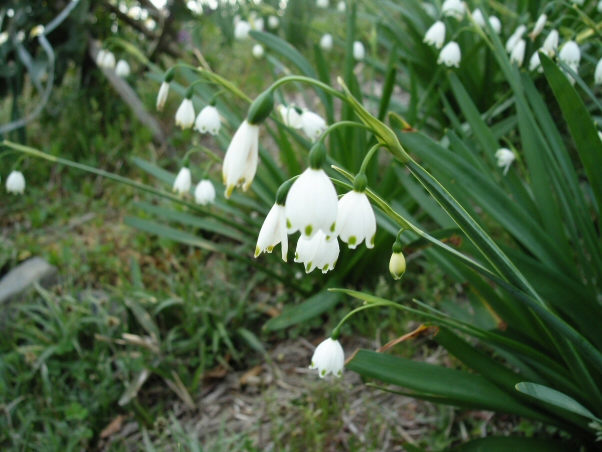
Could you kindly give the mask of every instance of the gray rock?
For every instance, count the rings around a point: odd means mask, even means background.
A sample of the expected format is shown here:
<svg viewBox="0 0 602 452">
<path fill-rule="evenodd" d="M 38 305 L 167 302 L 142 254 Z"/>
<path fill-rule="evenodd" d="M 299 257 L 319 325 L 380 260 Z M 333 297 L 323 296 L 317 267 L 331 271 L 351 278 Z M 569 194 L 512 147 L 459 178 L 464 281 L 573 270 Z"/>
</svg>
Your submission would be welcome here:
<svg viewBox="0 0 602 452">
<path fill-rule="evenodd" d="M 34 283 L 38 283 L 41 285 L 47 285 L 52 283 L 55 279 L 57 272 L 56 267 L 52 266 L 44 259 L 40 257 L 32 257 L 19 265 L 13 269 L 0 280 L 0 305 L 22 293 Z"/>
</svg>

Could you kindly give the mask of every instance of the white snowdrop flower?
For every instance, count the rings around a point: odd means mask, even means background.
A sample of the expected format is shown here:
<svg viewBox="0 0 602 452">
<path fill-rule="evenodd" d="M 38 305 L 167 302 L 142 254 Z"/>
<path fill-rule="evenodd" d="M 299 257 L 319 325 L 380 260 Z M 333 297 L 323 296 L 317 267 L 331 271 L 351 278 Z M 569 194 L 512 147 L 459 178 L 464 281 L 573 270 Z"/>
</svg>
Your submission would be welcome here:
<svg viewBox="0 0 602 452">
<path fill-rule="evenodd" d="M 329 0 L 316 0 L 316 5 L 318 8 L 322 8 L 324 9 L 329 7 Z"/>
<path fill-rule="evenodd" d="M 310 369 L 317 369 L 321 378 L 323 378 L 330 373 L 338 377 L 342 376 L 344 365 L 344 351 L 338 340 L 328 338 L 320 344 L 316 348 L 311 361 Z"/>
<path fill-rule="evenodd" d="M 437 49 L 441 49 L 445 40 L 446 29 L 445 24 L 441 21 L 437 21 L 429 28 L 425 34 L 423 41 L 428 45 L 434 45 Z"/>
<path fill-rule="evenodd" d="M 25 37 L 25 32 L 22 30 L 21 30 L 17 32 L 16 37 L 17 42 L 21 43 L 24 41 Z"/>
<path fill-rule="evenodd" d="M 602 59 L 600 59 L 597 64 L 595 70 L 594 77 L 596 86 L 602 84 Z"/>
<path fill-rule="evenodd" d="M 5 32 L 0 33 L 0 45 L 4 44 L 8 40 L 9 36 L 8 32 L 5 31 Z"/>
<path fill-rule="evenodd" d="M 325 34 L 321 37 L 320 42 L 320 46 L 322 50 L 329 51 L 332 49 L 333 45 L 333 38 L 331 34 Z"/>
<path fill-rule="evenodd" d="M 198 204 L 205 205 L 214 203 L 216 195 L 215 188 L 209 179 L 203 179 L 196 185 L 194 193 L 195 202 Z"/>
<path fill-rule="evenodd" d="M 335 232 L 343 242 L 348 243 L 349 249 L 354 249 L 364 240 L 367 248 L 373 248 L 376 229 L 376 221 L 374 212 L 366 194 L 355 191 L 350 191 L 339 200 Z"/>
<path fill-rule="evenodd" d="M 236 39 L 241 40 L 248 38 L 250 32 L 252 28 L 251 29 L 251 24 L 248 22 L 243 20 L 239 20 L 236 24 L 234 30 L 234 35 Z"/>
<path fill-rule="evenodd" d="M 285 205 L 286 209 L 287 226 L 289 235 L 299 230 L 302 235 L 311 238 L 320 230 L 330 239 L 334 233 L 338 210 L 338 197 L 333 183 L 322 169 L 315 169 L 310 167 L 305 170 L 293 184 L 287 196 Z"/>
<path fill-rule="evenodd" d="M 499 18 L 495 16 L 489 16 L 489 22 L 492 28 L 496 34 L 500 34 L 502 27 L 502 26 L 501 22 Z"/>
<path fill-rule="evenodd" d="M 602 0 L 600 0 L 597 5 L 597 11 L 600 13 L 602 13 Z"/>
<path fill-rule="evenodd" d="M 191 173 L 188 167 L 182 167 L 176 177 L 173 186 L 172 190 L 180 195 L 185 194 L 189 192 L 191 187 Z"/>
<path fill-rule="evenodd" d="M 108 69 L 114 69 L 116 64 L 115 57 L 113 53 L 109 51 L 107 51 L 104 56 L 102 63 L 102 67 Z"/>
<path fill-rule="evenodd" d="M 463 2 L 460 0 L 445 0 L 442 6 L 442 12 L 444 16 L 454 17 L 459 20 L 463 18 L 465 10 Z"/>
<path fill-rule="evenodd" d="M 259 126 L 251 124 L 244 120 L 234 135 L 226 152 L 222 169 L 223 182 L 226 187 L 225 197 L 229 198 L 233 190 L 236 186 L 241 185 L 244 191 L 250 187 L 256 172 L 258 161 L 258 144 Z"/>
<path fill-rule="evenodd" d="M 179 107 L 176 113 L 175 120 L 176 125 L 180 126 L 181 129 L 186 129 L 192 127 L 195 121 L 195 113 L 192 101 L 189 99 L 185 98 Z"/>
<path fill-rule="evenodd" d="M 438 14 L 438 12 L 435 6 L 431 3 L 421 2 L 421 6 L 426 13 L 432 18 L 437 18 Z"/>
<path fill-rule="evenodd" d="M 392 253 L 389 265 L 389 269 L 392 276 L 395 280 L 399 280 L 405 272 L 406 268 L 406 261 L 401 249 L 397 252 Z"/>
<path fill-rule="evenodd" d="M 263 252 L 271 253 L 276 245 L 281 244 L 282 261 L 287 261 L 288 247 L 288 240 L 286 224 L 286 210 L 284 206 L 276 203 L 273 206 L 267 216 L 261 228 L 258 238 L 254 256 L 256 258 Z"/>
<path fill-rule="evenodd" d="M 104 59 L 105 56 L 107 52 L 105 49 L 100 49 L 97 54 L 96 56 L 96 60 L 95 60 L 98 67 L 103 67 Z"/>
<path fill-rule="evenodd" d="M 497 166 L 504 169 L 503 174 L 506 175 L 508 171 L 510 166 L 515 159 L 515 154 L 509 149 L 505 148 L 501 148 L 496 151 L 495 156 L 497 159 Z"/>
<path fill-rule="evenodd" d="M 264 50 L 263 46 L 259 44 L 255 44 L 252 49 L 252 52 L 253 56 L 257 59 L 261 59 L 264 55 Z"/>
<path fill-rule="evenodd" d="M 472 12 L 472 16 L 476 25 L 483 28 L 486 24 L 485 19 L 483 15 L 481 10 L 478 8 Z"/>
<path fill-rule="evenodd" d="M 544 41 L 542 48 L 551 59 L 555 54 L 558 48 L 559 36 L 558 31 L 554 29 L 550 31 L 550 32 Z"/>
<path fill-rule="evenodd" d="M 581 53 L 579 47 L 576 42 L 571 40 L 566 42 L 559 51 L 558 58 L 565 63 L 570 66 L 578 66 L 580 62 L 581 57 Z"/>
<path fill-rule="evenodd" d="M 439 55 L 437 62 L 439 64 L 444 64 L 449 67 L 456 66 L 454 67 L 459 67 L 461 59 L 461 51 L 459 46 L 456 42 L 452 41 L 443 47 Z"/>
<path fill-rule="evenodd" d="M 326 121 L 322 117 L 315 113 L 310 111 L 305 110 L 301 115 L 301 125 L 304 132 L 312 141 L 315 141 L 322 133 L 326 127 Z"/>
<path fill-rule="evenodd" d="M 538 72 L 542 73 L 543 71 L 543 67 L 542 69 L 540 59 L 539 52 L 537 51 L 535 52 L 534 52 L 530 59 L 529 66 L 529 70 L 531 71 L 538 70 Z"/>
<path fill-rule="evenodd" d="M 345 12 L 346 10 L 346 4 L 344 0 L 341 0 L 337 5 L 337 10 L 340 12 Z"/>
<path fill-rule="evenodd" d="M 365 57 L 365 48 L 362 42 L 360 41 L 355 41 L 353 44 L 353 55 L 355 60 L 358 61 L 362 61 Z"/>
<path fill-rule="evenodd" d="M 7 178 L 6 183 L 6 189 L 8 193 L 19 194 L 23 194 L 25 189 L 26 185 L 25 179 L 23 173 L 19 171 L 13 170 Z"/>
<path fill-rule="evenodd" d="M 160 87 L 158 94 L 156 103 L 156 107 L 157 111 L 163 111 L 164 106 L 166 102 L 168 95 L 170 86 L 168 82 L 163 81 Z"/>
<path fill-rule="evenodd" d="M 563 69 L 563 71 L 566 76 L 572 85 L 576 84 L 575 83 L 575 80 L 571 73 Z M 575 73 L 578 73 L 578 65 L 576 64 L 568 64 L 569 68 Z"/>
<path fill-rule="evenodd" d="M 305 268 L 306 273 L 311 273 L 316 267 L 324 273 L 334 269 L 337 262 L 340 250 L 337 238 L 329 241 L 326 236 L 322 231 L 318 231 L 313 237 L 307 238 L 302 235 L 299 237 L 295 254 L 295 262 L 303 263 Z"/>
<path fill-rule="evenodd" d="M 129 65 L 126 60 L 120 59 L 117 63 L 115 70 L 116 75 L 123 78 L 127 77 L 131 74 L 131 70 Z"/>
<path fill-rule="evenodd" d="M 31 38 L 39 36 L 43 34 L 45 30 L 45 29 L 44 25 L 40 25 L 42 24 L 35 26 L 30 32 L 30 36 Z"/>
<path fill-rule="evenodd" d="M 507 53 L 511 53 L 512 51 L 527 29 L 525 25 L 519 25 L 515 31 L 510 37 L 507 41 L 505 47 Z"/>
<path fill-rule="evenodd" d="M 296 129 L 300 129 L 303 125 L 302 118 L 302 114 L 300 114 L 294 106 L 279 105 L 278 110 L 282 118 L 283 123 L 287 126 Z"/>
<path fill-rule="evenodd" d="M 547 21 L 547 15 L 545 14 L 541 14 L 537 20 L 535 24 L 534 28 L 529 35 L 532 40 L 535 40 L 536 37 L 540 35 L 544 28 Z"/>
<path fill-rule="evenodd" d="M 216 107 L 211 105 L 208 105 L 202 109 L 196 118 L 195 123 L 194 129 L 202 133 L 209 133 L 212 135 L 218 135 L 221 125 L 221 121 L 219 113 Z"/>
<path fill-rule="evenodd" d="M 249 20 L 250 25 L 252 30 L 263 31 L 264 27 L 264 19 L 258 15 L 254 10 L 250 15 Z"/>
<path fill-rule="evenodd" d="M 268 24 L 269 28 L 274 29 L 278 27 L 280 23 L 279 19 L 277 16 L 271 15 L 269 16 L 268 17 Z"/>
<path fill-rule="evenodd" d="M 526 43 L 524 39 L 520 39 L 516 44 L 512 51 L 510 55 L 510 64 L 516 63 L 521 68 L 523 61 L 526 47 Z"/>
</svg>

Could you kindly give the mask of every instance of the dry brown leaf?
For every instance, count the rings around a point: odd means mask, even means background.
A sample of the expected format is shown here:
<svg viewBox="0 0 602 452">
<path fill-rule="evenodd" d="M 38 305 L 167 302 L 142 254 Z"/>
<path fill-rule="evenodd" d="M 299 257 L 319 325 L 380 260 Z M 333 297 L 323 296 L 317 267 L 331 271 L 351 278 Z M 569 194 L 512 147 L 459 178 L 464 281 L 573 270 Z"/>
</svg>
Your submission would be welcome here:
<svg viewBox="0 0 602 452">
<path fill-rule="evenodd" d="M 119 432 L 123 426 L 123 422 L 127 417 L 123 415 L 119 415 L 109 423 L 108 426 L 103 429 L 100 434 L 101 439 L 107 438 Z"/>
<path fill-rule="evenodd" d="M 242 385 L 246 385 L 256 377 L 260 375 L 261 374 L 263 370 L 263 366 L 261 365 L 257 365 L 243 374 L 240 379 L 240 384 Z"/>
</svg>

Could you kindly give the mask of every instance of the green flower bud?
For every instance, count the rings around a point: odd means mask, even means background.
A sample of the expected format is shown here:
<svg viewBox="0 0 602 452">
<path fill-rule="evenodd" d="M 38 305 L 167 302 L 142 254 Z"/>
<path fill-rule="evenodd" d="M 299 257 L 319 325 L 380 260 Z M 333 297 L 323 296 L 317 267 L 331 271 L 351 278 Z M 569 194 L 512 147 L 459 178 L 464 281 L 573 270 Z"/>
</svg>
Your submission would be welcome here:
<svg viewBox="0 0 602 452">
<path fill-rule="evenodd" d="M 310 168 L 315 169 L 321 169 L 326 159 L 326 149 L 324 145 L 320 140 L 311 148 L 309 155 L 309 164 Z"/>
<path fill-rule="evenodd" d="M 262 93 L 254 100 L 249 108 L 247 119 L 248 123 L 252 125 L 257 125 L 262 123 L 271 113 L 274 107 L 274 99 L 272 90 L 267 90 Z"/>
<path fill-rule="evenodd" d="M 165 73 L 164 80 L 166 83 L 170 83 L 174 78 L 175 74 L 175 71 L 173 67 L 172 67 Z"/>
</svg>

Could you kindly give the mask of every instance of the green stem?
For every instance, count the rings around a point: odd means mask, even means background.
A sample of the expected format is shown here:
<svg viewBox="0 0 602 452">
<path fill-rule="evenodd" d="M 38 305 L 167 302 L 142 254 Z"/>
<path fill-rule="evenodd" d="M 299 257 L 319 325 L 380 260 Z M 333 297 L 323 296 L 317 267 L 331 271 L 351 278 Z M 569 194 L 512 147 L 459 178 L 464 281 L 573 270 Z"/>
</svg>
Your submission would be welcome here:
<svg viewBox="0 0 602 452">
<path fill-rule="evenodd" d="M 345 322 L 354 315 L 359 312 L 368 309 L 375 307 L 379 307 L 381 304 L 378 302 L 370 302 L 370 304 L 365 304 L 359 307 L 354 309 L 344 316 L 343 318 L 333 330 L 331 337 L 338 337 L 340 333 L 340 329 Z M 383 302 L 382 305 L 386 305 Z"/>
<path fill-rule="evenodd" d="M 328 85 L 315 79 L 309 77 L 303 76 L 294 75 L 290 76 L 287 76 L 280 79 L 273 83 L 268 89 L 274 90 L 283 85 L 289 82 L 302 82 L 310 84 L 320 88 L 333 96 L 338 98 L 344 101 L 347 101 L 347 97 L 342 93 L 334 89 Z"/>
<path fill-rule="evenodd" d="M 360 169 L 358 175 L 365 175 L 366 170 L 371 158 L 372 158 L 376 151 L 382 147 L 382 143 L 378 143 L 372 147 L 365 156 Z"/>
<path fill-rule="evenodd" d="M 333 131 L 339 128 L 344 127 L 354 127 L 366 130 L 374 133 L 373 129 L 363 123 L 352 121 L 340 121 L 334 124 L 333 124 L 326 128 L 318 140 L 318 141 L 323 142 L 328 135 Z"/>
</svg>

